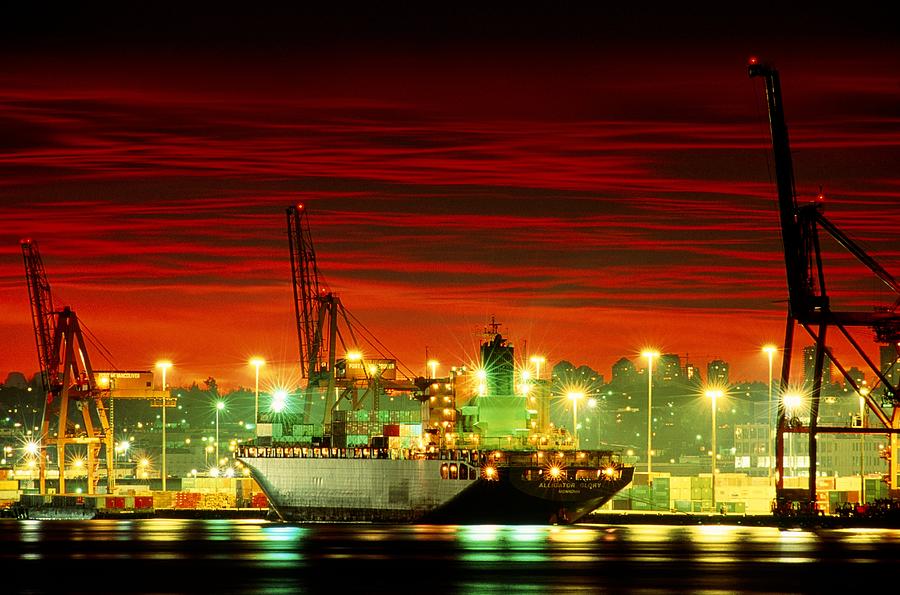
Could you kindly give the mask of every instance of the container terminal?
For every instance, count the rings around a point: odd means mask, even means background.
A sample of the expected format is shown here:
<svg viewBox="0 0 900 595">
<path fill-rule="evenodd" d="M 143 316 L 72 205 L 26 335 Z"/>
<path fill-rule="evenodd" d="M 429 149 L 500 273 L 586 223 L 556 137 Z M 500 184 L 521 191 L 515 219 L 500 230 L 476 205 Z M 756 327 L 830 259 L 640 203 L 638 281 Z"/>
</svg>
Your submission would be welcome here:
<svg viewBox="0 0 900 595">
<path fill-rule="evenodd" d="M 895 519 L 898 500 L 897 436 L 900 428 L 896 374 L 873 362 L 851 329 L 868 329 L 882 349 L 894 349 L 896 363 L 900 341 L 900 283 L 824 214 L 823 195 L 804 202 L 797 196 L 778 70 L 759 60 L 751 58 L 748 74 L 764 82 L 774 160 L 778 211 L 784 250 L 788 298 L 777 411 L 772 429 L 774 468 L 773 481 L 717 472 L 683 478 L 652 469 L 652 432 L 648 432 L 645 472 L 606 459 L 595 471 L 629 469 L 626 482 L 603 499 L 603 511 L 581 511 L 580 519 L 615 511 L 665 511 L 680 514 L 769 515 L 776 520 L 814 518 L 826 514 L 845 519 Z M 569 435 L 548 431 L 543 404 L 533 405 L 504 379 L 477 377 L 483 368 L 471 370 L 475 388 L 459 389 L 456 377 L 417 376 L 404 370 L 377 338 L 369 338 L 369 353 L 363 358 L 352 355 L 365 330 L 319 276 L 304 205 L 288 208 L 288 232 L 301 371 L 306 384 L 305 410 L 297 423 L 287 423 L 256 412 L 256 442 L 242 447 L 237 459 L 257 459 L 261 449 L 292 447 L 345 456 L 348 449 L 431 452 L 464 451 L 483 457 L 500 448 L 503 436 L 528 452 L 579 456 L 577 422 Z M 161 409 L 164 446 L 167 411 L 178 403 L 165 380 L 168 363 L 161 363 L 162 382 L 151 372 L 98 371 L 93 368 L 85 334 L 73 308 L 55 306 L 36 241 L 26 238 L 21 244 L 44 395 L 39 441 L 27 447 L 33 464 L 25 481 L 12 469 L 0 469 L 0 503 L 13 516 L 66 515 L 147 515 L 186 510 L 272 512 L 272 497 L 278 493 L 258 467 L 248 465 L 250 477 L 231 478 L 227 488 L 214 486 L 211 496 L 203 477 L 179 478 L 177 491 L 167 488 L 166 447 L 161 448 L 160 490 L 115 485 L 114 402 L 123 399 L 141 399 Z M 831 497 L 834 492 L 849 492 L 843 478 L 823 477 L 816 472 L 819 436 L 838 435 L 885 435 L 888 473 L 879 481 L 859 475 L 857 501 Z M 823 240 L 825 236 L 844 249 L 896 296 L 892 304 L 867 310 L 844 310 L 833 304 L 825 279 Z M 823 393 L 822 370 L 832 365 L 858 396 L 871 426 L 820 424 L 819 413 Z M 814 370 L 807 419 L 795 414 L 788 393 L 799 381 L 791 375 L 796 335 L 804 332 L 815 344 L 811 354 Z M 381 413 L 381 401 L 391 395 L 415 401 L 419 434 L 400 434 L 401 423 L 373 423 L 369 416 Z M 805 440 L 808 467 L 801 477 L 786 476 L 786 447 Z M 862 386 L 845 361 L 844 351 L 866 362 L 875 383 Z M 86 488 L 77 494 L 66 489 L 70 477 L 86 476 Z M 313 413 L 313 395 L 324 395 L 324 411 Z M 572 477 L 552 477 L 553 481 L 584 480 L 572 463 Z M 435 399 L 448 397 L 451 407 L 434 406 Z M 535 397 L 546 387 L 537 376 Z M 503 340 L 496 327 L 490 341 Z M 476 483 L 487 466 L 478 464 Z M 830 345 L 840 338 L 843 352 Z M 463 459 L 453 459 L 458 473 Z"/>
</svg>

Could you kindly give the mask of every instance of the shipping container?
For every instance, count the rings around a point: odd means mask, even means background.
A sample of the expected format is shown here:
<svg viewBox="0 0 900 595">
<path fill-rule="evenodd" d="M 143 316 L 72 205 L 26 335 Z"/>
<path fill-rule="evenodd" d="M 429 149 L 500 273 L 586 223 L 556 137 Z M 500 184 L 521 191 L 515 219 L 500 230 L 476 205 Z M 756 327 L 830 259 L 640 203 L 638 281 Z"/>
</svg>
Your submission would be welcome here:
<svg viewBox="0 0 900 595">
<path fill-rule="evenodd" d="M 676 512 L 687 513 L 692 512 L 692 504 L 690 500 L 678 499 L 680 500 L 674 500 L 673 504 L 673 508 Z"/>
<path fill-rule="evenodd" d="M 622 498 L 623 499 L 612 499 L 612 510 L 631 510 L 631 500 Z"/>
<path fill-rule="evenodd" d="M 742 514 L 746 513 L 746 504 L 742 501 L 732 501 L 721 503 L 720 506 L 724 504 L 727 513 Z"/>
</svg>

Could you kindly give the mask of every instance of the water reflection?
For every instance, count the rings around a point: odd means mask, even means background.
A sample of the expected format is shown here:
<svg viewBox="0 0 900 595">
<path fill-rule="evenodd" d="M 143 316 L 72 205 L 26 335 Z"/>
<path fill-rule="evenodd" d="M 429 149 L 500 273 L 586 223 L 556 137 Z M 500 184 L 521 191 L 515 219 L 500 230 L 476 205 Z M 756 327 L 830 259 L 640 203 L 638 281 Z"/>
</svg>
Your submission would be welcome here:
<svg viewBox="0 0 900 595">
<path fill-rule="evenodd" d="M 0 568 L 16 568 L 10 592 L 54 593 L 63 591 L 184 593 L 189 592 L 249 593 L 360 592 L 546 593 L 579 591 L 710 592 L 815 592 L 858 586 L 861 571 L 867 583 L 876 584 L 900 558 L 900 531 L 886 529 L 783 531 L 773 528 L 717 525 L 707 526 L 607 525 L 550 526 L 302 525 L 243 520 L 150 519 L 119 521 L 0 521 Z M 79 580 L 96 576 L 111 577 L 86 589 Z"/>
</svg>

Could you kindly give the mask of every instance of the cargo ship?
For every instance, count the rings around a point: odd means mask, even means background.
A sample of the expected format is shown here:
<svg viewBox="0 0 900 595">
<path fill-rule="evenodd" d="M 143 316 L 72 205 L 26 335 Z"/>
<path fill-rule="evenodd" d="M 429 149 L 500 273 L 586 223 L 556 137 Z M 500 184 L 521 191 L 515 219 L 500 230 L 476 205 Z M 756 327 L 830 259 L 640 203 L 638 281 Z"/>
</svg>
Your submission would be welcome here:
<svg viewBox="0 0 900 595">
<path fill-rule="evenodd" d="M 446 378 L 418 378 L 408 397 L 387 397 L 399 394 L 396 379 L 391 375 L 397 367 L 384 360 L 368 364 L 358 358 L 335 361 L 335 375 L 325 392 L 311 400 L 326 405 L 319 424 L 293 424 L 270 417 L 258 424 L 256 441 L 240 446 L 237 457 L 259 484 L 278 519 L 302 522 L 401 522 L 426 523 L 569 524 L 596 510 L 631 482 L 634 470 L 613 451 L 580 448 L 576 432 L 552 427 L 550 421 L 551 382 L 516 371 L 513 349 L 493 321 L 482 345 L 478 368 L 454 367 Z M 348 383 L 338 389 L 346 396 L 347 410 L 338 410 L 341 400 L 327 401 L 336 380 Z M 394 404 L 390 411 L 377 406 Z"/>
<path fill-rule="evenodd" d="M 395 452 L 391 449 L 362 447 L 350 448 L 263 446 L 243 446 L 238 456 L 265 493 L 275 513 L 281 520 L 305 522 L 408 522 L 462 524 L 564 524 L 573 523 L 603 505 L 632 480 L 633 467 L 623 465 L 610 451 L 494 450 L 441 449 L 423 453 Z"/>
</svg>

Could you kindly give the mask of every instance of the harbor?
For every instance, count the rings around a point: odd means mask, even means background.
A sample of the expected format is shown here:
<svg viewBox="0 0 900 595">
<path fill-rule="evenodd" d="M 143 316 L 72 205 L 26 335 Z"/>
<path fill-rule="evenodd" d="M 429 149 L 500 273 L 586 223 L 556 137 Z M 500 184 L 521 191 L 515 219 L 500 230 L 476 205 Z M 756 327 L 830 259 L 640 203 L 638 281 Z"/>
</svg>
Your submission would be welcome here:
<svg viewBox="0 0 900 595">
<path fill-rule="evenodd" d="M 888 6 L 703 5 L 428 6 L 188 5 L 44 6 L 19 3 L 0 22 L 0 440 L 0 594 L 316 595 L 849 594 L 896 583 L 900 535 L 900 37 Z"/>
</svg>

